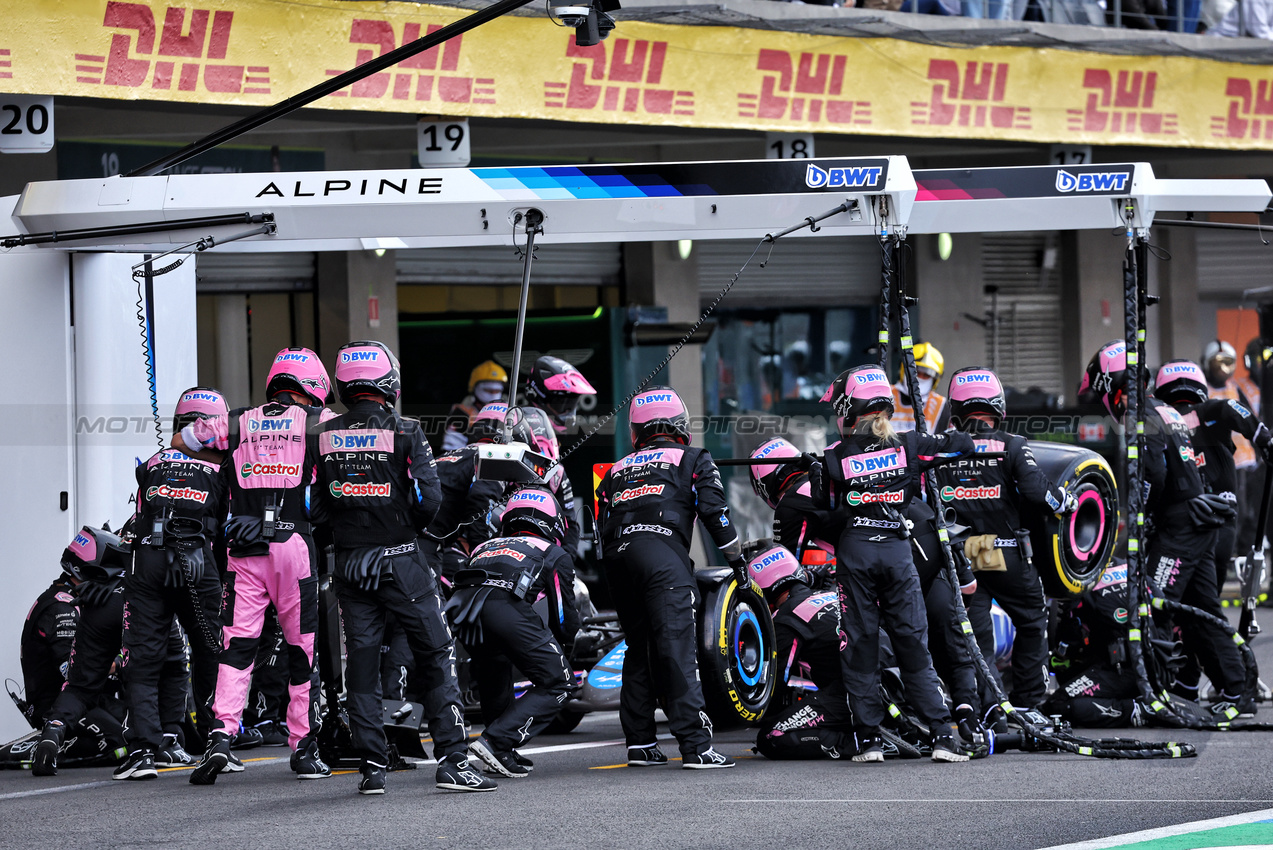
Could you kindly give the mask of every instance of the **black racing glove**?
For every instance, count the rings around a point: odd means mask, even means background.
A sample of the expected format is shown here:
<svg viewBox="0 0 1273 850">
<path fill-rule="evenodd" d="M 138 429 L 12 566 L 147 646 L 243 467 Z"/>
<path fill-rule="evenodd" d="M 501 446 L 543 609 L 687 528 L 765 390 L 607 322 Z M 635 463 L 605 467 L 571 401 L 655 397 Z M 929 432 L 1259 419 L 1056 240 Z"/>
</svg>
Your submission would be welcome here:
<svg viewBox="0 0 1273 850">
<path fill-rule="evenodd" d="M 1197 525 L 1205 527 L 1219 527 L 1236 515 L 1235 507 L 1229 502 L 1216 494 L 1202 494 L 1189 499 L 1186 504 L 1191 517 Z"/>
<path fill-rule="evenodd" d="M 763 590 L 758 584 L 750 575 L 745 560 L 739 559 L 734 561 L 728 562 L 740 590 L 749 590 L 762 600 L 764 597 Z"/>
</svg>

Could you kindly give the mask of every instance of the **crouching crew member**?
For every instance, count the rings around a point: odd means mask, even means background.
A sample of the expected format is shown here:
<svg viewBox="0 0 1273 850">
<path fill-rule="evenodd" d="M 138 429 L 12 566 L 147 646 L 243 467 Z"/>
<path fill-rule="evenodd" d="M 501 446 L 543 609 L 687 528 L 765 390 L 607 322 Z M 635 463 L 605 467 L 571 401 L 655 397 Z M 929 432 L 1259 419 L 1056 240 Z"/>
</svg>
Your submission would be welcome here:
<svg viewBox="0 0 1273 850">
<path fill-rule="evenodd" d="M 457 636 L 470 652 L 486 725 L 483 735 L 470 744 L 469 751 L 494 772 L 512 778 L 526 777 L 530 771 L 514 751 L 547 728 L 575 687 L 573 670 L 567 658 L 581 623 L 575 604 L 573 559 L 560 547 L 565 532 L 562 516 L 554 495 L 546 488 L 530 487 L 517 491 L 508 502 L 501 519 L 500 535 L 478 546 L 471 555 L 469 568 L 458 573 L 455 589 L 446 609 Z M 532 687 L 518 698 L 513 699 L 514 668 L 530 680 Z M 548 602 L 548 625 L 532 607 L 542 592 Z"/>
<path fill-rule="evenodd" d="M 823 462 L 811 465 L 813 502 L 823 507 L 844 507 L 848 520 L 837 546 L 836 574 L 841 598 L 841 623 L 848 641 L 843 672 L 857 728 L 860 751 L 852 760 L 866 762 L 883 762 L 883 743 L 878 729 L 884 718 L 879 669 L 879 632 L 881 617 L 890 636 L 910 704 L 933 731 L 932 754 L 933 761 L 965 761 L 969 758 L 956 747 L 956 732 L 927 648 L 927 612 L 912 557 L 905 512 L 910 501 L 919 495 L 922 471 L 972 452 L 972 439 L 961 433 L 921 435 L 914 431 L 895 432 L 890 424 L 894 400 L 884 371 L 872 365 L 847 370 L 835 380 L 822 400 L 831 401 L 840 417 L 841 440 L 826 448 Z"/>
<path fill-rule="evenodd" d="M 753 489 L 774 511 L 773 529 L 775 542 L 786 548 L 805 568 L 812 584 L 819 588 L 833 588 L 835 583 L 834 570 L 835 544 L 843 530 L 845 519 L 842 511 L 817 508 L 812 502 L 808 471 L 801 461 L 802 453 L 786 439 L 777 438 L 763 444 L 751 453 L 752 460 L 773 460 L 773 464 L 759 464 L 748 467 Z"/>
<path fill-rule="evenodd" d="M 735 761 L 712 749 L 712 724 L 707 714 L 698 670 L 695 607 L 699 595 L 688 552 L 696 516 L 727 559 L 742 587 L 750 582 L 737 535 L 731 523 L 719 472 L 708 451 L 690 445 L 689 419 L 684 403 L 671 387 L 653 387 L 637 394 L 628 407 L 634 452 L 619 460 L 606 474 L 597 489 L 603 567 L 629 647 L 624 658 L 620 713 L 631 765 L 659 765 L 668 763 L 656 740 L 655 710 L 660 697 L 682 754 L 684 769 L 732 768 Z"/>
<path fill-rule="evenodd" d="M 841 668 L 841 654 L 847 642 L 839 626 L 839 601 L 836 592 L 817 592 L 811 587 L 808 572 L 785 547 L 776 546 L 759 553 L 748 566 L 754 580 L 762 588 L 773 615 L 776 651 L 784 685 L 800 674 L 802 665 L 808 667 L 809 675 L 818 690 L 800 692 L 781 710 L 766 712 L 756 738 L 757 750 L 769 759 L 842 758 L 855 753 L 852 715 L 849 709 Z"/>
<path fill-rule="evenodd" d="M 309 447 L 319 461 L 313 497 L 315 521 L 327 524 L 335 541 L 336 567 L 333 586 L 340 601 L 347 656 L 347 704 L 354 745 L 361 758 L 360 794 L 384 794 L 389 759 L 382 719 L 380 660 L 387 614 L 391 614 L 407 637 L 422 683 L 428 730 L 434 741 L 437 787 L 454 790 L 492 791 L 497 785 L 469 765 L 462 701 L 456 677 L 454 646 L 443 615 L 436 581 L 416 541 L 439 509 L 440 487 L 432 453 L 417 421 L 401 417 L 392 407 L 401 393 L 398 359 L 380 342 L 358 341 L 339 349 L 335 378 L 337 393 L 349 411 L 320 425 Z"/>
</svg>

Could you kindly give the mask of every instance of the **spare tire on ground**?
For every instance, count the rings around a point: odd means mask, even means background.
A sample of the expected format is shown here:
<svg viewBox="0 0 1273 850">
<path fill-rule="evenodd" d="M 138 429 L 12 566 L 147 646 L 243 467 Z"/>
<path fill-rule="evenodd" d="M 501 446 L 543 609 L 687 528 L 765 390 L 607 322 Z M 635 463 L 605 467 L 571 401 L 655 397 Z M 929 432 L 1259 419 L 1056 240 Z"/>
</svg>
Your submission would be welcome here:
<svg viewBox="0 0 1273 850">
<path fill-rule="evenodd" d="M 698 654 L 702 686 L 708 714 L 715 726 L 725 728 L 757 724 L 763 716 L 773 695 L 777 678 L 776 649 L 772 619 L 767 603 L 748 589 L 740 590 L 728 568 L 715 568 L 695 572 L 703 602 L 698 613 Z"/>
</svg>

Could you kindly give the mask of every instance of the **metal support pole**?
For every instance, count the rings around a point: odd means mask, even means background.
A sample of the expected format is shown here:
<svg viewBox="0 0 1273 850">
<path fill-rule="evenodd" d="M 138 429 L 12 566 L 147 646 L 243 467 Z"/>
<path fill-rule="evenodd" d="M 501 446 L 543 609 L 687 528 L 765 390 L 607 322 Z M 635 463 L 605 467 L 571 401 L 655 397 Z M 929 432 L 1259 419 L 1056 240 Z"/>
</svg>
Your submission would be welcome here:
<svg viewBox="0 0 1273 850">
<path fill-rule="evenodd" d="M 523 277 L 520 293 L 519 308 L 516 326 L 512 370 L 510 376 L 508 406 L 511 410 L 516 404 L 517 389 L 520 382 L 520 369 L 529 290 L 534 247 L 535 234 L 542 232 L 543 213 L 539 209 L 531 208 L 525 213 L 525 231 L 527 235 L 527 242 L 525 250 Z"/>
</svg>

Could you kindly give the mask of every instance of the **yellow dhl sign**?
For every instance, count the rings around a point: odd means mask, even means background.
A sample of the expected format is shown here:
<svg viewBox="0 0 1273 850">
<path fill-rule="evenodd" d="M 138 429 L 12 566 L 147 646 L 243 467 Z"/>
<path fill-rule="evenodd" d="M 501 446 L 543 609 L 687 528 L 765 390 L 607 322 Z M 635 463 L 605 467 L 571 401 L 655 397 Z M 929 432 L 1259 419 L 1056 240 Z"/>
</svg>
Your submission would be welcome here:
<svg viewBox="0 0 1273 850">
<path fill-rule="evenodd" d="M 1273 149 L 1273 68 L 1182 57 L 1138 57 L 1010 47 L 947 48 L 890 39 L 831 37 L 737 28 L 679 26 L 625 22 L 600 46 L 580 48 L 569 31 L 543 18 L 503 17 L 318 101 L 321 108 L 605 123 L 1070 143 Z M 273 104 L 463 17 L 463 10 L 396 2 L 221 0 L 185 3 L 106 0 L 45 0 L 14 5 L 7 10 L 9 36 L 0 37 L 0 89 L 13 93 L 264 106 Z"/>
</svg>

